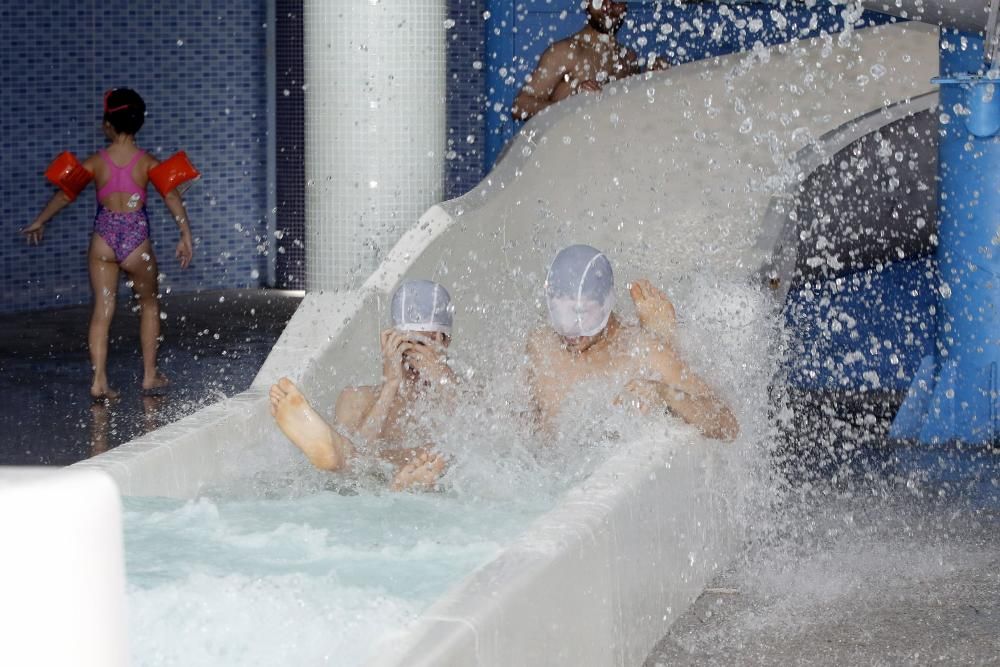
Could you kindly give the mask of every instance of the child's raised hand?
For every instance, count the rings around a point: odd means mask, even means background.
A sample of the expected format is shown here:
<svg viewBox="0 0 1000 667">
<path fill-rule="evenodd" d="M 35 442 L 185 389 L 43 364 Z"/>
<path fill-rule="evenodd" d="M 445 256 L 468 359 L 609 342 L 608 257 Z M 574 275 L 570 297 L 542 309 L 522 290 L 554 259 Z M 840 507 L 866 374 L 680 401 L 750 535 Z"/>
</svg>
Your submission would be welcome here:
<svg viewBox="0 0 1000 667">
<path fill-rule="evenodd" d="M 651 282 L 645 279 L 637 279 L 630 286 L 630 294 L 635 304 L 637 316 L 642 327 L 669 340 L 672 336 L 676 326 L 676 316 L 674 308 L 667 296 L 660 290 L 653 286 Z"/>
<path fill-rule="evenodd" d="M 26 237 L 27 242 L 30 244 L 37 245 L 41 242 L 44 235 L 44 230 L 45 224 L 37 221 L 26 227 L 18 231 Z"/>
<path fill-rule="evenodd" d="M 193 254 L 193 247 L 190 235 L 188 234 L 183 234 L 179 240 L 175 254 L 180 263 L 182 269 L 186 269 L 192 260 Z"/>
</svg>

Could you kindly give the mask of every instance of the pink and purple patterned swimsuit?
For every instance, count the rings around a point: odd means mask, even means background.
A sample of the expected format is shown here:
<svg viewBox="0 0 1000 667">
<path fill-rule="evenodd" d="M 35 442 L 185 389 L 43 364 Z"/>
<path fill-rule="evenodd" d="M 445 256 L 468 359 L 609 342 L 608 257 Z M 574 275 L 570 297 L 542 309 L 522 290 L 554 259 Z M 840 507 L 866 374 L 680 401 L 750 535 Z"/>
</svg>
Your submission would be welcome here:
<svg viewBox="0 0 1000 667">
<path fill-rule="evenodd" d="M 132 170 L 145 151 L 138 150 L 128 164 L 120 167 L 114 163 L 109 154 L 103 148 L 99 153 L 111 171 L 111 179 L 97 191 L 98 207 L 94 223 L 94 230 L 114 251 L 117 262 L 121 263 L 149 238 L 148 216 L 145 208 L 146 190 L 138 186 L 131 176 Z M 137 211 L 119 212 L 109 210 L 100 202 L 104 197 L 117 192 L 132 194 L 137 206 L 140 201 L 143 207 Z"/>
</svg>

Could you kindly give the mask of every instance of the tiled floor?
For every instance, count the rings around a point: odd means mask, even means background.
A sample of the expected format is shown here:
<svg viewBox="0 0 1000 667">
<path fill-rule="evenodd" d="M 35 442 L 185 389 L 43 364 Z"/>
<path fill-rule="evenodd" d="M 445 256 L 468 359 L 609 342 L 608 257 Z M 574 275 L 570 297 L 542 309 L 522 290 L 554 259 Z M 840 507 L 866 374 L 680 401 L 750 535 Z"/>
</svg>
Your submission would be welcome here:
<svg viewBox="0 0 1000 667">
<path fill-rule="evenodd" d="M 746 548 L 678 619 L 648 657 L 644 667 L 724 665 L 983 665 L 1000 663 L 1000 481 L 1000 457 L 990 449 L 950 445 L 889 446 L 885 444 L 861 453 L 852 465 L 843 465 L 835 482 L 793 486 L 784 505 L 775 505 L 749 528 Z"/>
<path fill-rule="evenodd" d="M 160 365 L 173 384 L 167 396 L 153 398 L 140 396 L 141 364 L 138 341 L 138 316 L 130 310 L 131 304 L 122 303 L 112 325 L 108 372 L 113 387 L 122 393 L 121 399 L 107 404 L 93 404 L 89 397 L 90 370 L 86 342 L 89 308 L 82 307 L 0 316 L 0 465 L 67 465 L 118 445 L 248 387 L 302 297 L 297 293 L 261 290 L 246 290 L 163 296 L 164 323 Z"/>
</svg>

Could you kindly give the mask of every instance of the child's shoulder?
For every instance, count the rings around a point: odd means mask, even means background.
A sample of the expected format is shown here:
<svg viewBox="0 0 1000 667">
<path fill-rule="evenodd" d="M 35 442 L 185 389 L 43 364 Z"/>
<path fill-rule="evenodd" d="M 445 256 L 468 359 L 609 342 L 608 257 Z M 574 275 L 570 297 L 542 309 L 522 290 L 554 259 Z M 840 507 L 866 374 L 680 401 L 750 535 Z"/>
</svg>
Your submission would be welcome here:
<svg viewBox="0 0 1000 667">
<path fill-rule="evenodd" d="M 87 156 L 82 163 L 83 167 L 92 172 L 93 172 L 95 168 L 102 164 L 101 151 L 97 151 Z"/>
</svg>

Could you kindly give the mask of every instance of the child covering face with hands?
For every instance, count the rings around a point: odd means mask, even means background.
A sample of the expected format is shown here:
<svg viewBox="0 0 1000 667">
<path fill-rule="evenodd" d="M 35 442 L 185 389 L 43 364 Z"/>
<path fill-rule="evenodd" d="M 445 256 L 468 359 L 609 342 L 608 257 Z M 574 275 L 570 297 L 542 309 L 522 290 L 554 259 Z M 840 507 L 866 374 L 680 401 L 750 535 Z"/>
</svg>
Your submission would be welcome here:
<svg viewBox="0 0 1000 667">
<path fill-rule="evenodd" d="M 344 470 L 353 458 L 367 452 L 395 466 L 392 486 L 394 490 L 433 487 L 445 467 L 445 461 L 429 440 L 415 447 L 405 444 L 425 437 L 420 424 L 421 411 L 428 404 L 420 399 L 435 401 L 445 400 L 456 379 L 447 363 L 446 353 L 450 340 L 452 316 L 448 292 L 440 285 L 430 281 L 416 280 L 403 283 L 395 292 L 392 303 L 393 327 L 381 333 L 382 373 L 381 384 L 374 386 L 348 387 L 340 393 L 334 411 L 334 425 L 327 423 L 289 378 L 281 378 L 270 390 L 272 415 L 283 432 L 317 468 L 331 471 Z"/>
</svg>

